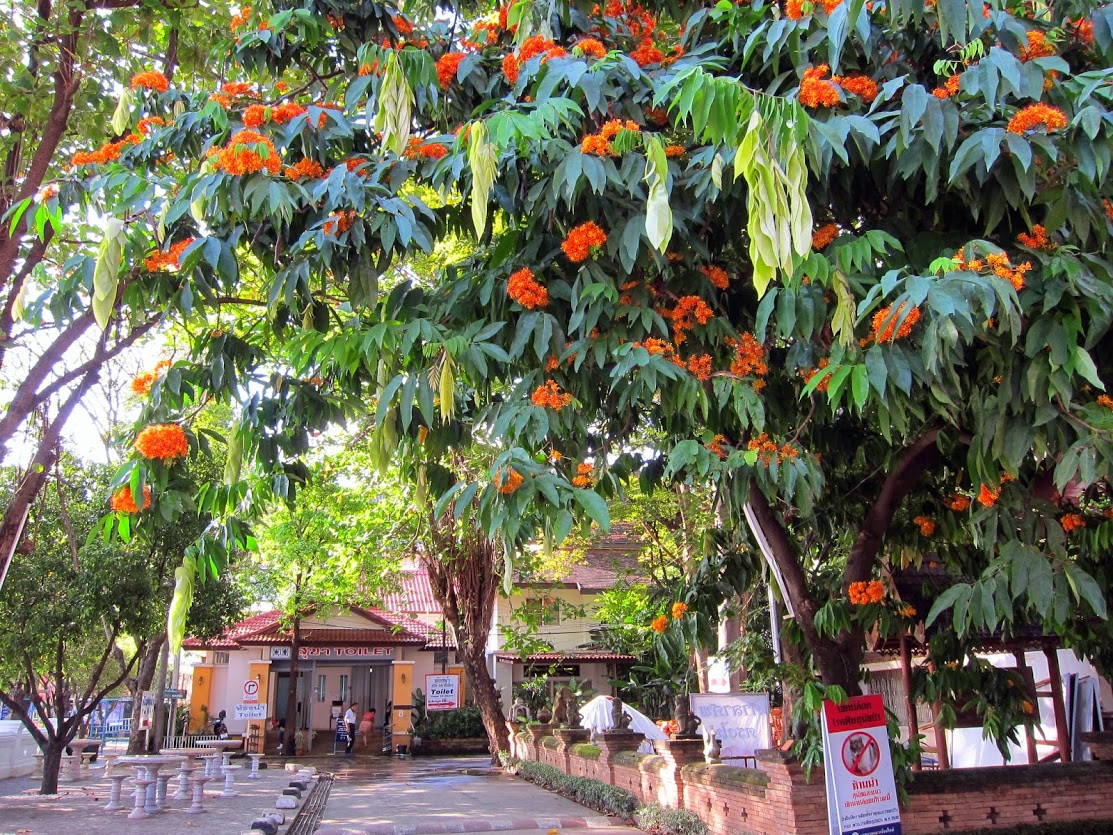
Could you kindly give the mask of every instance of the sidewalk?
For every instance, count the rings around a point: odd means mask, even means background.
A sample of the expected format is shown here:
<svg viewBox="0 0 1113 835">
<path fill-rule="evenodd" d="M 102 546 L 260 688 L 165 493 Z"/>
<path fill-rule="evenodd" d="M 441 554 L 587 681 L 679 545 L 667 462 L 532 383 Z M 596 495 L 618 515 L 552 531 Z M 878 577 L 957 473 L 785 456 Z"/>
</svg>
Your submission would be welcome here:
<svg viewBox="0 0 1113 835">
<path fill-rule="evenodd" d="M 489 757 L 476 758 L 414 759 L 382 771 L 357 767 L 334 769 L 335 779 L 317 835 L 443 835 L 447 833 L 491 832 L 526 835 L 560 829 L 562 835 L 588 831 L 601 835 L 603 829 L 618 835 L 639 832 L 620 821 L 600 814 L 489 766 Z"/>
</svg>

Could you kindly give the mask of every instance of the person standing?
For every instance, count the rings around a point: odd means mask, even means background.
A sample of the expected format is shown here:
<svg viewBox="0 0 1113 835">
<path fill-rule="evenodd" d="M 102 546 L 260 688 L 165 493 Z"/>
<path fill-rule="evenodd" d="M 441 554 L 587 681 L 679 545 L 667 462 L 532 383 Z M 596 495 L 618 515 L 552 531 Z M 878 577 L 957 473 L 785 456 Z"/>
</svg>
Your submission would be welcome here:
<svg viewBox="0 0 1113 835">
<path fill-rule="evenodd" d="M 359 703 L 352 702 L 344 715 L 344 720 L 347 731 L 347 736 L 346 755 L 352 757 L 356 730 L 356 719 L 357 717 L 355 709 Z"/>
</svg>

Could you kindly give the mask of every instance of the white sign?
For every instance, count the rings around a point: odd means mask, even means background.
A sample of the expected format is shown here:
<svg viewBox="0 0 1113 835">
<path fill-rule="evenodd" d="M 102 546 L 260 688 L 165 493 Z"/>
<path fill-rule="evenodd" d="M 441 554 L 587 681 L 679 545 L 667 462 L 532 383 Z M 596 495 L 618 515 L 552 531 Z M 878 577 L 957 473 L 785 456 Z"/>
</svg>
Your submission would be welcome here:
<svg viewBox="0 0 1113 835">
<path fill-rule="evenodd" d="M 267 715 L 267 704 L 252 703 L 250 704 L 234 704 L 233 719 L 238 720 L 265 720 Z"/>
<path fill-rule="evenodd" d="M 825 774 L 830 835 L 898 835 L 902 832 L 883 701 L 879 694 L 852 698 L 841 704 L 825 700 L 823 714 L 824 769 Z"/>
<path fill-rule="evenodd" d="M 460 708 L 459 697 L 459 676 L 454 674 L 429 674 L 425 675 L 426 683 L 426 711 L 454 710 Z"/>
<path fill-rule="evenodd" d="M 725 694 L 730 692 L 730 670 L 728 660 L 721 656 L 709 656 L 707 668 L 708 693 Z"/>
<path fill-rule="evenodd" d="M 700 718 L 702 731 L 714 731 L 722 746 L 721 757 L 725 760 L 733 758 L 753 757 L 756 750 L 772 748 L 769 699 L 768 693 L 706 693 L 690 695 L 692 713 Z"/>
<path fill-rule="evenodd" d="M 244 682 L 242 703 L 258 703 L 259 682 L 253 679 L 249 679 Z"/>
</svg>

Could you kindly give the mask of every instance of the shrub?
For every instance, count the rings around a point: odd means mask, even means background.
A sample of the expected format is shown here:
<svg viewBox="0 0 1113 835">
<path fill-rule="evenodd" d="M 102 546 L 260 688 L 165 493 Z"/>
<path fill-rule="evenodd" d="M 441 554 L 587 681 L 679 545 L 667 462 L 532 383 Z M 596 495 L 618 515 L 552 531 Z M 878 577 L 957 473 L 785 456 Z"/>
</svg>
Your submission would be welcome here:
<svg viewBox="0 0 1113 835">
<path fill-rule="evenodd" d="M 589 743 L 578 743 L 571 746 L 571 752 L 583 758 L 592 759 L 598 759 L 601 754 L 600 746 Z"/>
<path fill-rule="evenodd" d="M 594 779 L 571 776 L 556 768 L 531 760 L 522 760 L 518 767 L 518 775 L 545 789 L 556 792 L 596 811 L 626 819 L 631 818 L 637 806 L 634 796 L 626 790 Z"/>
<path fill-rule="evenodd" d="M 634 821 L 638 828 L 654 835 L 707 835 L 708 830 L 706 824 L 696 815 L 689 811 L 662 807 L 654 804 L 640 807 L 634 811 Z"/>
</svg>

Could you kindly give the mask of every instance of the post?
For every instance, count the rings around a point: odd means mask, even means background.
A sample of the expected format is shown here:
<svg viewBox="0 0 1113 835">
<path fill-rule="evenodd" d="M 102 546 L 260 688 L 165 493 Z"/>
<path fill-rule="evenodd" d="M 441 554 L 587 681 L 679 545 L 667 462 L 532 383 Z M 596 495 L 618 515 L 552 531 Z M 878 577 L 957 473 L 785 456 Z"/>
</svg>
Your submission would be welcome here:
<svg viewBox="0 0 1113 835">
<path fill-rule="evenodd" d="M 1038 762 L 1038 757 L 1034 733 L 1030 728 L 1025 727 L 1025 735 L 1027 755 L 1029 764 L 1034 764 Z M 1016 662 L 1016 666 L 1023 679 L 1027 684 L 1027 678 L 1023 672 L 1028 669 L 1025 658 L 1025 654 L 1023 650 L 1018 650 L 1013 652 Z M 1030 695 L 1033 701 L 1033 706 L 1036 711 L 1036 717 L 1038 721 L 1038 706 L 1036 694 L 1031 691 Z"/>
<path fill-rule="evenodd" d="M 1069 734 L 1062 685 L 1062 677 L 1056 648 L 1050 648 L 1045 646 L 1043 650 L 1048 663 L 1049 677 L 1049 683 L 1053 703 L 1056 732 L 1056 738 L 1061 762 L 1069 762 L 1071 757 Z"/>
<path fill-rule="evenodd" d="M 156 675 L 156 683 L 154 713 L 148 739 L 148 746 L 154 748 L 153 754 L 161 750 L 162 737 L 165 726 L 165 712 L 164 707 L 167 671 L 168 665 L 168 640 L 164 640 L 161 645 L 158 671 Z"/>
<path fill-rule="evenodd" d="M 909 638 L 907 634 L 901 634 L 900 639 L 900 659 L 905 698 L 905 706 L 908 724 L 908 743 L 912 743 L 913 739 L 918 733 L 918 722 L 916 708 L 911 695 L 911 682 L 912 684 Z M 920 771 L 922 767 L 921 757 L 918 748 L 912 766 L 912 771 Z"/>
</svg>

